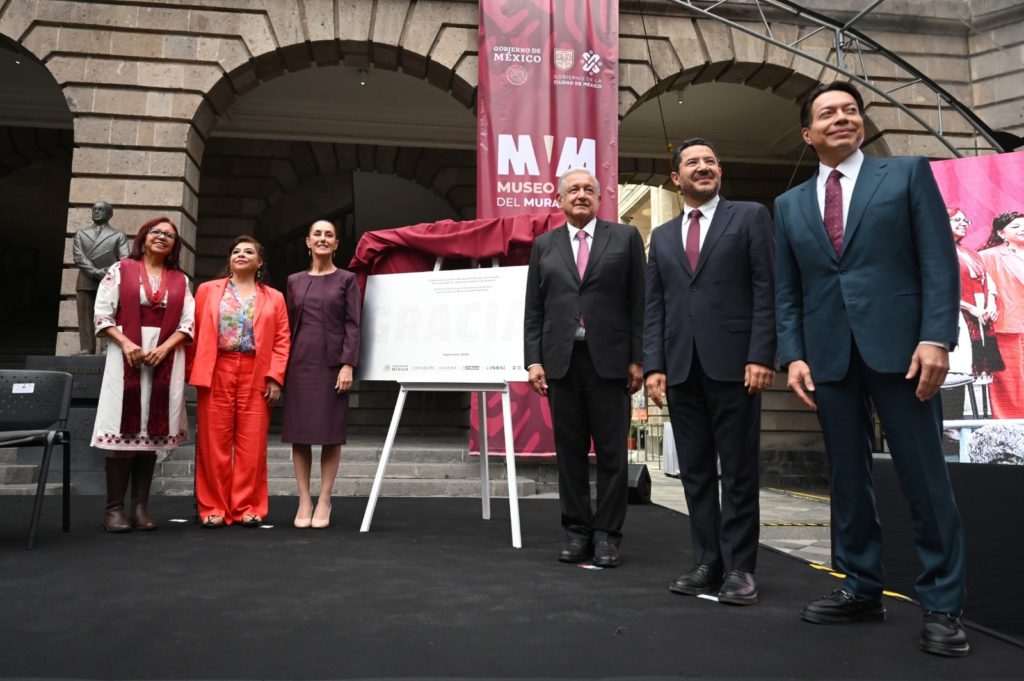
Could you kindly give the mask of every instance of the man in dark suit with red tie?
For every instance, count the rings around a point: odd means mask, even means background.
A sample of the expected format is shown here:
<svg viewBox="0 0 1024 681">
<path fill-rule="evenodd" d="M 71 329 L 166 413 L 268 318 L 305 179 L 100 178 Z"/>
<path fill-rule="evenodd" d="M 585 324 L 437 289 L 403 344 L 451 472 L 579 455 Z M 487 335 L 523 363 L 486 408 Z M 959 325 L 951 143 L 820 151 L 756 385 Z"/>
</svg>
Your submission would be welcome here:
<svg viewBox="0 0 1024 681">
<path fill-rule="evenodd" d="M 674 151 L 672 181 L 680 188 L 684 203 L 681 214 L 652 231 L 646 280 L 647 290 L 644 341 L 644 363 L 648 393 L 659 406 L 667 401 L 680 464 L 680 474 L 689 511 L 694 567 L 671 583 L 670 591 L 689 595 L 716 593 L 720 602 L 747 606 L 759 600 L 755 574 L 759 532 L 759 457 L 761 393 L 773 383 L 776 352 L 773 306 L 773 233 L 768 211 L 760 204 L 727 200 L 719 196 L 722 168 L 713 145 L 703 138 L 684 140 Z M 719 500 L 718 461 L 721 465 L 722 495 Z"/>
<path fill-rule="evenodd" d="M 565 541 L 558 560 L 576 564 L 593 557 L 593 564 L 611 568 L 620 564 L 619 550 L 628 496 L 628 468 L 626 444 L 630 414 L 629 395 L 640 388 L 642 381 L 642 335 L 644 300 L 644 257 L 642 240 L 637 230 L 627 225 L 611 223 L 595 218 L 600 200 L 600 184 L 587 169 L 571 169 L 559 179 L 558 200 L 568 223 L 535 239 L 529 265 L 525 305 L 524 352 L 531 388 L 550 402 L 559 476 L 559 492 Z M 595 509 L 591 509 L 589 451 L 592 438 L 596 457 L 597 496 Z"/>
<path fill-rule="evenodd" d="M 944 203 L 926 158 L 916 157 L 872 158 L 859 150 L 864 138 L 863 100 L 851 83 L 837 82 L 816 87 L 806 96 L 801 112 L 802 139 L 816 150 L 820 168 L 809 180 L 776 199 L 776 309 L 780 361 L 788 370 L 788 385 L 819 417 L 830 466 L 835 568 L 846 575 L 841 589 L 803 607 L 802 619 L 821 624 L 885 620 L 882 536 L 875 507 L 872 480 L 873 406 L 880 418 L 903 491 L 910 504 L 916 549 L 924 568 L 915 585 L 925 616 L 919 645 L 925 652 L 948 656 L 965 656 L 970 649 L 960 619 L 965 597 L 963 532 L 941 448 L 941 407 L 937 393 L 948 371 L 948 351 L 956 345 L 959 313 L 959 267 Z"/>
</svg>

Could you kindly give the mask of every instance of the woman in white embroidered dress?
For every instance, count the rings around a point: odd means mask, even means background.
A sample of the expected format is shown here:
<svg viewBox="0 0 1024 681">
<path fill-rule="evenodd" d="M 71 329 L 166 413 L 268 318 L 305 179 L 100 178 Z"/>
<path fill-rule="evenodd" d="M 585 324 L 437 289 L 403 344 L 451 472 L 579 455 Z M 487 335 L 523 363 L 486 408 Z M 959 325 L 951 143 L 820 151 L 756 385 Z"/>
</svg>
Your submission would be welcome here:
<svg viewBox="0 0 1024 681">
<path fill-rule="evenodd" d="M 184 344 L 192 340 L 195 306 L 186 278 L 178 266 L 181 247 L 177 226 L 163 216 L 143 224 L 133 242 L 130 255 L 112 266 L 100 284 L 95 305 L 95 328 L 97 336 L 105 335 L 110 339 L 91 445 L 106 451 L 106 477 L 107 499 L 103 527 L 110 532 L 126 532 L 132 529 L 151 530 L 158 528 L 148 511 L 148 499 L 158 450 L 172 449 L 189 436 L 184 401 L 185 371 Z M 130 478 L 132 494 L 130 518 L 125 516 L 124 499 Z"/>
</svg>

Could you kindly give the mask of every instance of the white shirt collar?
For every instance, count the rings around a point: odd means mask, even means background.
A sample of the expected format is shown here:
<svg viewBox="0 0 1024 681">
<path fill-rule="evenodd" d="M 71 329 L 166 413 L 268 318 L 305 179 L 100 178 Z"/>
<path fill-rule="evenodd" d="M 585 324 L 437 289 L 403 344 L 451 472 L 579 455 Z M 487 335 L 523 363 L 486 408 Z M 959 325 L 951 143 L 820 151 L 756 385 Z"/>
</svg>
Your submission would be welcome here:
<svg viewBox="0 0 1024 681">
<path fill-rule="evenodd" d="M 835 167 L 843 176 L 855 182 L 863 164 L 864 158 L 864 154 L 860 149 L 856 149 L 854 152 Z M 834 169 L 820 162 L 817 184 L 823 186 L 829 175 Z"/>
<path fill-rule="evenodd" d="M 698 209 L 701 211 L 702 217 L 711 218 L 717 207 L 721 198 L 719 194 L 716 194 L 713 198 L 698 206 L 692 206 L 684 201 L 683 208 L 683 214 L 685 219 L 689 220 L 689 215 L 694 209 Z"/>
<path fill-rule="evenodd" d="M 588 237 L 593 241 L 597 218 L 595 215 L 581 230 L 585 231 Z M 581 229 L 567 223 L 567 227 L 569 228 L 569 237 L 574 240 L 577 238 L 577 234 Z"/>
</svg>

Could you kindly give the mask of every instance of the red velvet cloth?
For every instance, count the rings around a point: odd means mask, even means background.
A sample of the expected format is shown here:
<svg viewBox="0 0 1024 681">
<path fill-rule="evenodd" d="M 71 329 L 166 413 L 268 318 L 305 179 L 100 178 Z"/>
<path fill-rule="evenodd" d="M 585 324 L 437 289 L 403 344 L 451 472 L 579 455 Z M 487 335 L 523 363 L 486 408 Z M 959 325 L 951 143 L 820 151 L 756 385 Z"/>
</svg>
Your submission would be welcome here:
<svg viewBox="0 0 1024 681">
<path fill-rule="evenodd" d="M 501 266 L 520 266 L 528 263 L 533 241 L 536 237 L 565 223 L 564 213 L 553 213 L 520 215 L 455 222 L 450 220 L 368 232 L 361 237 L 349 267 L 358 277 L 364 295 L 368 275 L 431 271 L 438 256 L 444 258 L 443 269 L 457 269 L 468 267 L 470 259 L 481 261 L 497 257 Z M 539 398 L 524 382 L 510 384 L 515 451 L 519 454 L 551 455 L 555 452 L 550 414 L 546 400 Z M 491 452 L 505 452 L 499 394 L 487 396 L 488 447 Z M 479 451 L 477 427 L 477 402 L 474 398 L 471 408 L 470 450 Z"/>
<path fill-rule="evenodd" d="M 468 266 L 470 260 L 483 260 L 497 257 L 501 266 L 527 265 L 533 238 L 565 223 L 563 213 L 546 213 L 462 221 L 443 220 L 435 223 L 424 223 L 403 227 L 367 232 L 361 238 L 348 268 L 359 276 L 360 285 L 364 292 L 368 275 L 431 271 L 438 256 L 445 258 L 443 269 L 460 269 Z"/>
</svg>

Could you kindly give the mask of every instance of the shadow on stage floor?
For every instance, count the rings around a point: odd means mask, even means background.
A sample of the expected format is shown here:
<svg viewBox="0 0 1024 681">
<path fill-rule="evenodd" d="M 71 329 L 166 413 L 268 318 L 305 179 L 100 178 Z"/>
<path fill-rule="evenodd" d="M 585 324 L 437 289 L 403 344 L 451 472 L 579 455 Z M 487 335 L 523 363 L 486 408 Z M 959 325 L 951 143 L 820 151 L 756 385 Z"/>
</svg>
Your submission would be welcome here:
<svg viewBox="0 0 1024 681">
<path fill-rule="evenodd" d="M 72 534 L 59 535 L 59 502 L 50 499 L 35 551 L 23 549 L 31 500 L 0 497 L 0 677 L 120 679 L 584 678 L 1011 679 L 1024 675 L 1024 649 L 973 631 L 971 657 L 951 661 L 918 652 L 920 612 L 915 606 L 890 600 L 887 624 L 830 627 L 802 624 L 797 615 L 803 602 L 836 588 L 839 581 L 794 559 L 762 549 L 758 571 L 763 602 L 744 609 L 669 593 L 667 583 L 690 565 L 685 517 L 658 506 L 630 507 L 621 569 L 588 570 L 555 562 L 559 541 L 557 500 L 525 500 L 521 503 L 524 549 L 511 549 L 507 503 L 495 499 L 493 520 L 481 521 L 479 499 L 381 499 L 370 534 L 357 532 L 366 499 L 335 499 L 334 526 L 326 530 L 297 530 L 290 525 L 296 499 L 272 498 L 272 528 L 205 530 L 193 524 L 167 522 L 192 513 L 188 498 L 154 499 L 154 514 L 163 525 L 158 532 L 105 535 L 99 527 L 103 501 L 94 497 L 74 497 Z"/>
</svg>

